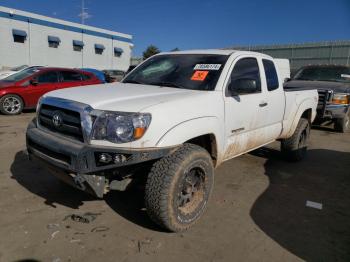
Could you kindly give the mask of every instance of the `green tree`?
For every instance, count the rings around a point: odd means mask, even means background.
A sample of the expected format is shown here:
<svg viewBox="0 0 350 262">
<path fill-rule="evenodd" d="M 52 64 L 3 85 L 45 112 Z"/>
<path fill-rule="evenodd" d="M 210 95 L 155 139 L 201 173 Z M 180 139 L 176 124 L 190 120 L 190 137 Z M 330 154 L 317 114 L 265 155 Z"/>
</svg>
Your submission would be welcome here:
<svg viewBox="0 0 350 262">
<path fill-rule="evenodd" d="M 160 50 L 158 49 L 159 48 L 153 45 L 149 45 L 151 46 L 148 46 L 146 50 L 143 53 L 143 58 L 144 60 L 156 54 L 160 53 Z"/>
</svg>

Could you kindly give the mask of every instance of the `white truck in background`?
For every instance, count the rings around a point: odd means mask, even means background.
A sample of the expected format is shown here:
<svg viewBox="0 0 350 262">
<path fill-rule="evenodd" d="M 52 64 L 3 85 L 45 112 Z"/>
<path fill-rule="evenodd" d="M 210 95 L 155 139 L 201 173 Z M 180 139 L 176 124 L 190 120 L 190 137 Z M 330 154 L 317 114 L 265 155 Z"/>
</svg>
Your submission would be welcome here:
<svg viewBox="0 0 350 262">
<path fill-rule="evenodd" d="M 196 222 L 205 210 L 214 182 L 214 168 L 228 160 L 277 140 L 281 141 L 281 151 L 292 160 L 301 160 L 306 152 L 311 124 L 315 117 L 318 98 L 317 90 L 283 89 L 283 78 L 271 57 L 263 54 L 245 51 L 225 50 L 198 50 L 163 53 L 151 57 L 126 76 L 121 83 L 66 89 L 48 93 L 39 101 L 36 120 L 29 125 L 27 131 L 27 147 L 30 159 L 43 163 L 57 176 L 78 188 L 101 197 L 111 190 L 125 190 L 130 183 L 140 177 L 139 169 L 147 173 L 145 193 L 146 209 L 151 218 L 162 227 L 175 232 L 186 230 Z"/>
<path fill-rule="evenodd" d="M 274 60 L 275 64 L 278 69 L 281 79 L 283 79 L 283 82 L 290 79 L 291 78 L 291 74 L 290 63 L 289 59 L 287 59 L 275 58 Z"/>
</svg>

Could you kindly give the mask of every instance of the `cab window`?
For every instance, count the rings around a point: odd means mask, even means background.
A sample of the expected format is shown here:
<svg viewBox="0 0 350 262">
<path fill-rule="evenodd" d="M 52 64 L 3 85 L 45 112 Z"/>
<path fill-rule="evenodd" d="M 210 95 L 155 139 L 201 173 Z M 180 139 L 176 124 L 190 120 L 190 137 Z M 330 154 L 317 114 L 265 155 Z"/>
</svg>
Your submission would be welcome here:
<svg viewBox="0 0 350 262">
<path fill-rule="evenodd" d="M 274 63 L 270 60 L 263 59 L 262 61 L 263 63 L 266 79 L 267 87 L 268 91 L 272 91 L 278 89 L 279 85 L 278 77 Z"/>
<path fill-rule="evenodd" d="M 240 94 L 244 94 L 261 93 L 261 86 L 260 73 L 257 58 L 243 58 L 236 63 L 231 73 L 230 81 L 229 86 L 229 90 L 233 93 L 238 95 Z"/>
</svg>

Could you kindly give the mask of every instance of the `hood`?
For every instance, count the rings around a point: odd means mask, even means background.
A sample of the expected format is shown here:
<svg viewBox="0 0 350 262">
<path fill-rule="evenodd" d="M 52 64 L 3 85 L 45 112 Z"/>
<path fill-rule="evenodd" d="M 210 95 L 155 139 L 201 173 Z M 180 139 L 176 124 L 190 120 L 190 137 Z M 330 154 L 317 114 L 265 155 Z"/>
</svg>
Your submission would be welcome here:
<svg viewBox="0 0 350 262">
<path fill-rule="evenodd" d="M 183 98 L 193 94 L 198 94 L 202 92 L 200 91 L 180 89 L 176 88 L 163 87 L 148 85 L 130 84 L 118 83 L 113 83 L 109 84 L 95 85 L 63 89 L 47 93 L 44 97 L 55 97 L 74 101 L 90 105 L 93 109 L 129 112 L 139 112 L 149 107 L 165 102 Z"/>
<path fill-rule="evenodd" d="M 13 71 L 1 71 L 0 74 L 0 79 L 3 79 L 17 72 Z"/>
<path fill-rule="evenodd" d="M 304 89 L 302 88 L 317 89 L 328 89 L 332 90 L 336 93 L 350 93 L 350 83 L 335 82 L 325 81 L 314 81 L 296 80 L 292 80 L 284 84 L 284 87 L 288 89 L 289 88 L 299 88 Z"/>
</svg>

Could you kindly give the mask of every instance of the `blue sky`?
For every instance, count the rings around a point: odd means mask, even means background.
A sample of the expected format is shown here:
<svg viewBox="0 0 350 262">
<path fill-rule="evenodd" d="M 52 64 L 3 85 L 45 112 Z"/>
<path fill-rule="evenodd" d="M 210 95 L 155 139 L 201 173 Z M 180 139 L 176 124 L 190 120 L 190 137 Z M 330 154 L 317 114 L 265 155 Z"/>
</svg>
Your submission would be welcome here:
<svg viewBox="0 0 350 262">
<path fill-rule="evenodd" d="M 163 51 L 167 51 L 177 47 L 181 49 L 208 48 L 219 48 L 237 45 L 278 44 L 336 40 L 350 40 L 350 0 L 294 0 L 290 1 L 282 0 L 193 0 L 126 0 L 122 1 L 110 0 L 85 0 L 87 11 L 91 17 L 86 20 L 86 24 L 134 35 L 134 54 L 139 57 L 148 45 L 153 44 L 159 47 Z M 0 0 L 0 5 L 76 22 L 80 22 L 81 0 Z"/>
</svg>

